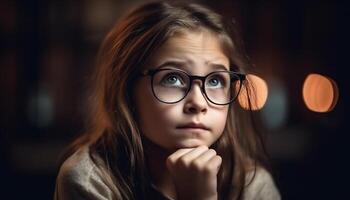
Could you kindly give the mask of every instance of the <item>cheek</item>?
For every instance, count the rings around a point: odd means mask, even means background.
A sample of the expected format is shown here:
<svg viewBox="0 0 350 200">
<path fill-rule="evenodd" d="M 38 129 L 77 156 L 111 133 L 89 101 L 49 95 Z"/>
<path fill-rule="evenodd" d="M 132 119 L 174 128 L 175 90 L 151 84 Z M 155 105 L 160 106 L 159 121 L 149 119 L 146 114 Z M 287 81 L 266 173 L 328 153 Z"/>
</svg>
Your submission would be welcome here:
<svg viewBox="0 0 350 200">
<path fill-rule="evenodd" d="M 214 130 L 215 130 L 216 135 L 220 136 L 224 130 L 226 124 L 228 112 L 228 108 L 225 107 L 225 108 L 218 110 L 214 110 L 210 115 L 210 121 L 212 122 Z"/>
<path fill-rule="evenodd" d="M 136 106 L 137 108 L 138 122 L 142 131 L 143 132 L 148 135 L 151 134 L 156 134 L 159 132 L 164 132 L 165 127 L 169 127 L 174 126 L 174 121 L 180 117 L 178 107 L 171 105 L 162 103 L 157 100 L 153 95 L 151 88 L 146 87 L 147 83 L 143 83 L 136 88 L 135 97 Z"/>
<path fill-rule="evenodd" d="M 174 122 L 178 120 L 180 118 L 178 109 L 175 107 L 170 106 L 165 104 L 163 105 L 158 105 L 162 103 L 155 102 L 153 102 L 146 105 L 145 106 L 143 114 L 141 116 L 144 123 L 144 126 L 150 127 L 158 129 L 174 126 Z"/>
</svg>

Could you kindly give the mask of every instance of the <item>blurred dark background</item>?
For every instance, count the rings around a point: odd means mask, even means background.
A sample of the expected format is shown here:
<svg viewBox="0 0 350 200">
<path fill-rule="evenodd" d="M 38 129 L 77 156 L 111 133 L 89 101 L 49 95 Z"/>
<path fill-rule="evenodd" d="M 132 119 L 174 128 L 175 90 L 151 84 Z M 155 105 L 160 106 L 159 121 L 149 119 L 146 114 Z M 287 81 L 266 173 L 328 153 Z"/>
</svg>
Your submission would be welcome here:
<svg viewBox="0 0 350 200">
<path fill-rule="evenodd" d="M 237 1 L 204 1 L 198 1 L 212 8 L 225 16 L 234 18 L 242 34 L 247 53 L 255 67 L 254 71 L 268 83 L 270 93 L 265 106 L 260 112 L 268 132 L 267 148 L 270 153 L 276 183 L 284 199 L 347 199 L 348 173 L 348 130 L 345 126 L 345 104 L 348 100 L 349 85 L 345 82 L 348 78 L 347 72 L 349 56 L 349 5 L 341 1 Z M 94 64 L 98 48 L 103 38 L 118 18 L 130 7 L 144 1 L 108 0 L 75 0 L 48 1 L 30 0 L 26 1 L 14 0 L 0 0 L 0 22 L 1 50 L 0 59 L 1 75 L 0 79 L 1 97 L 0 101 L 1 117 L 0 153 L 1 159 L 0 175 L 2 184 L 1 199 L 52 199 L 58 167 L 58 158 L 63 149 L 71 140 L 84 131 L 84 121 L 87 112 L 84 103 L 88 93 L 89 75 Z M 303 100 L 302 93 L 303 82 L 309 73 L 317 73 L 332 78 L 338 86 L 339 98 L 333 110 L 324 113 L 314 112 L 307 108 Z"/>
</svg>

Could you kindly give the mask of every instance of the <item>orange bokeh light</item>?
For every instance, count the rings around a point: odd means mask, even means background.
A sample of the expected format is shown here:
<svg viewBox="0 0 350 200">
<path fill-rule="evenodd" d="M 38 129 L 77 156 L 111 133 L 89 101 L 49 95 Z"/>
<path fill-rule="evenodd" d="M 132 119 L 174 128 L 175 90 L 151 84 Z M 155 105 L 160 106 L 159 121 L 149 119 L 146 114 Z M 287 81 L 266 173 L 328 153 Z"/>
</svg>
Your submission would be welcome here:
<svg viewBox="0 0 350 200">
<path fill-rule="evenodd" d="M 250 99 L 251 105 L 251 109 L 254 110 L 260 110 L 265 104 L 267 99 L 268 93 L 268 88 L 266 82 L 261 78 L 255 75 L 249 74 L 247 75 L 248 87 L 244 86 L 243 86 L 239 96 L 238 97 L 239 104 L 245 109 L 249 109 L 250 107 L 249 108 L 248 93 Z"/>
<path fill-rule="evenodd" d="M 309 74 L 305 80 L 304 82 L 303 89 L 303 98 L 306 105 L 309 109 L 315 112 L 328 112 L 332 110 L 335 106 L 337 102 L 338 98 L 338 88 L 336 83 L 331 78 L 318 74 Z"/>
</svg>

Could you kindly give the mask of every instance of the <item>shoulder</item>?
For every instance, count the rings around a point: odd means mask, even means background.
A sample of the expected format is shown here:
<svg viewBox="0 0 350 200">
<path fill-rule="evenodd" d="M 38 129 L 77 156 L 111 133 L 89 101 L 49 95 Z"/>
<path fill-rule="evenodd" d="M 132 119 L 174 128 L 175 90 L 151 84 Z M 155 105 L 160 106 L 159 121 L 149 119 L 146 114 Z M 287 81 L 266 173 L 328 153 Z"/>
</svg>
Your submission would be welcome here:
<svg viewBox="0 0 350 200">
<path fill-rule="evenodd" d="M 56 200 L 61 199 L 111 199 L 111 192 L 108 187 L 103 181 L 101 177 L 101 174 L 99 169 L 92 160 L 89 153 L 89 148 L 86 146 L 82 147 L 68 158 L 65 161 L 61 166 L 56 180 L 55 198 Z"/>
<path fill-rule="evenodd" d="M 259 167 L 255 169 L 257 170 L 252 170 L 248 172 L 246 179 L 247 186 L 245 187 L 244 194 L 244 199 L 247 200 L 255 199 L 258 200 L 280 200 L 281 198 L 280 194 L 278 190 L 270 173 L 266 170 L 263 168 Z"/>
</svg>

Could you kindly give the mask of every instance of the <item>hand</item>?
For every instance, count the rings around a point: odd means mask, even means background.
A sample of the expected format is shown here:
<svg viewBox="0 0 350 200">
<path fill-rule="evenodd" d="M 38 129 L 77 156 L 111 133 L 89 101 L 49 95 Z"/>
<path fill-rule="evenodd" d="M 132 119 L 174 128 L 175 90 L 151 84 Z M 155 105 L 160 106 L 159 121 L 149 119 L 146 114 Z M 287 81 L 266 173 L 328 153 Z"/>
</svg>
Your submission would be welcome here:
<svg viewBox="0 0 350 200">
<path fill-rule="evenodd" d="M 166 163 L 168 169 L 173 179 L 175 186 L 177 195 L 177 199 L 183 200 L 187 199 L 196 200 L 218 199 L 217 190 L 217 174 L 220 168 L 222 161 L 220 156 L 216 155 L 216 151 L 205 146 L 200 146 L 195 148 L 180 149 L 175 152 L 168 157 Z"/>
</svg>

